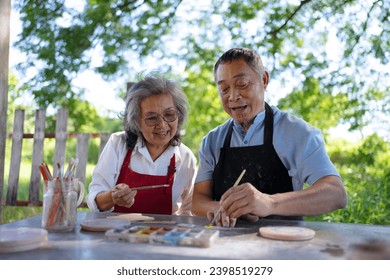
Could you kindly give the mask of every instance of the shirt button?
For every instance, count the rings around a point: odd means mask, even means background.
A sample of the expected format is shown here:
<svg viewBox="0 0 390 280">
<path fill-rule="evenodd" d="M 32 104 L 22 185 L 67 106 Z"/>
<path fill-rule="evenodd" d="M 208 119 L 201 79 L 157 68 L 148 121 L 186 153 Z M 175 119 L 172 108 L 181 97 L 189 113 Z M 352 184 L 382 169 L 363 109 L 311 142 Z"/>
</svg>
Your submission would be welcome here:
<svg viewBox="0 0 390 280">
<path fill-rule="evenodd" d="M 245 139 L 244 144 L 247 144 L 249 142 L 246 140 Z"/>
</svg>

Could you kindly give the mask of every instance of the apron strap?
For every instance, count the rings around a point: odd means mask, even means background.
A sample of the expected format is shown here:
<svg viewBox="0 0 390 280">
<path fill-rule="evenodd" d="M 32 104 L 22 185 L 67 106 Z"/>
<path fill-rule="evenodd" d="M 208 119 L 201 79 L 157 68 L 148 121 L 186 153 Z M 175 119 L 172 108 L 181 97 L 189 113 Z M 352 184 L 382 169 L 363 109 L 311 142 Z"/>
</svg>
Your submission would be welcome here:
<svg viewBox="0 0 390 280">
<path fill-rule="evenodd" d="M 176 173 L 175 158 L 175 154 L 173 154 L 172 159 L 171 157 L 170 163 L 168 167 L 167 178 L 168 176 L 168 182 L 167 182 L 169 185 L 173 186 L 174 178 L 174 174 Z"/>
<path fill-rule="evenodd" d="M 130 159 L 132 154 L 132 149 L 129 149 L 127 152 L 121 167 L 120 174 L 119 176 L 121 176 L 121 174 L 125 174 L 127 169 L 129 168 Z"/>
<path fill-rule="evenodd" d="M 265 109 L 266 113 L 265 117 L 264 134 L 264 146 L 265 144 L 268 148 L 269 147 L 273 146 L 273 136 L 274 120 L 273 111 L 271 107 L 265 101 Z"/>
<path fill-rule="evenodd" d="M 233 130 L 234 121 L 232 121 L 230 125 L 226 136 L 225 139 L 223 146 L 225 148 L 229 148 L 230 146 L 231 139 Z"/>
</svg>

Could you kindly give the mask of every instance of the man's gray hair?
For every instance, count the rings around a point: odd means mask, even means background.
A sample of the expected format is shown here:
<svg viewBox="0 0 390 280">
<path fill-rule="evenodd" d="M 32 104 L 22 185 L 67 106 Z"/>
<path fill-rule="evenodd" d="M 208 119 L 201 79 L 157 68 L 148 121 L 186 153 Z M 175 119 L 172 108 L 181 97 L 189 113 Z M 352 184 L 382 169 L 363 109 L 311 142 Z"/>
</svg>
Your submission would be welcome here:
<svg viewBox="0 0 390 280">
<path fill-rule="evenodd" d="M 214 69 L 214 79 L 216 74 L 216 73 L 220 64 L 229 63 L 230 63 L 235 60 L 242 59 L 247 63 L 249 67 L 259 75 L 259 76 L 261 80 L 263 76 L 265 71 L 261 58 L 254 50 L 247 48 L 233 48 L 222 54 L 222 55 L 217 61 L 215 64 Z"/>
</svg>

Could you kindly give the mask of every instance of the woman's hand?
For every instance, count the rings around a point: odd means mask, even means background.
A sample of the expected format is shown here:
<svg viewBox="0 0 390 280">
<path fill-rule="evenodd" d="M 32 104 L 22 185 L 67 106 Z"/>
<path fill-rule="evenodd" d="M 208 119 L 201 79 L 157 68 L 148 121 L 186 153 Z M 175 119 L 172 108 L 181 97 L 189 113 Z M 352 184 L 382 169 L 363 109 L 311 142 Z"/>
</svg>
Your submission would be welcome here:
<svg viewBox="0 0 390 280">
<path fill-rule="evenodd" d="M 117 184 L 111 191 L 111 196 L 114 204 L 125 207 L 129 208 L 133 205 L 135 201 L 135 197 L 137 193 L 137 191 L 133 190 L 126 184 Z"/>
</svg>

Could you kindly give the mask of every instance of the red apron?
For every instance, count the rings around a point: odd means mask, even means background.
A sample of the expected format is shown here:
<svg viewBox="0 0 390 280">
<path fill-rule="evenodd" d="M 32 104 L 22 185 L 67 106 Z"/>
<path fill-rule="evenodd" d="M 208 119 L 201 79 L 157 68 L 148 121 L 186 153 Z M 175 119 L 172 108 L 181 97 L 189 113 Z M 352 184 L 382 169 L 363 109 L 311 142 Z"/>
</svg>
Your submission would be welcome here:
<svg viewBox="0 0 390 280">
<path fill-rule="evenodd" d="M 165 188 L 160 188 L 138 191 L 135 197 L 135 203 L 129 208 L 121 206 L 115 205 L 113 212 L 139 213 L 156 214 L 172 214 L 172 187 L 174 179 L 174 173 L 176 172 L 175 163 L 175 154 L 173 154 L 168 167 L 168 171 L 166 176 L 160 176 L 136 173 L 129 166 L 132 150 L 129 150 L 126 155 L 116 184 L 122 183 L 127 184 L 130 188 L 153 185 L 164 184 L 169 184 L 169 187 Z"/>
</svg>

